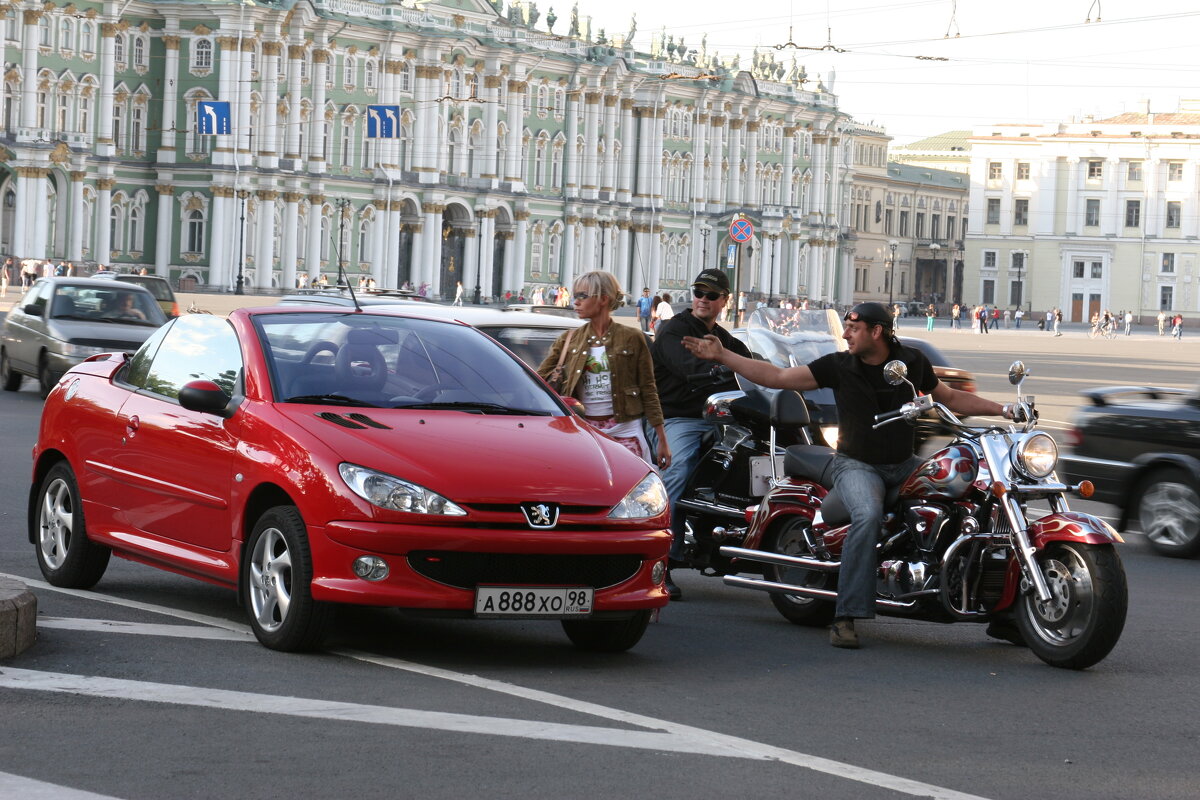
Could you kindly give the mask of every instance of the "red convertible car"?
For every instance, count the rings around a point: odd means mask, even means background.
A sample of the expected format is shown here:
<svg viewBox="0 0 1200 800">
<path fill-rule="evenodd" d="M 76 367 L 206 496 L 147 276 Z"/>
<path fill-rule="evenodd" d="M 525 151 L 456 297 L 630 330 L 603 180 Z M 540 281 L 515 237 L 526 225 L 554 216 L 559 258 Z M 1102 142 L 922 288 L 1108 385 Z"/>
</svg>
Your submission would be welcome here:
<svg viewBox="0 0 1200 800">
<path fill-rule="evenodd" d="M 187 315 L 162 326 L 134 355 L 96 355 L 65 373 L 46 401 L 34 457 L 28 529 L 43 575 L 54 585 L 87 589 L 102 579 L 110 554 L 236 589 L 258 639 L 269 648 L 290 651 L 318 647 L 330 627 L 334 604 L 382 606 L 486 618 L 560 619 L 569 639 L 583 648 L 620 652 L 640 641 L 653 610 L 668 603 L 663 585 L 669 541 L 667 497 L 660 478 L 647 464 L 576 417 L 536 374 L 493 339 L 464 323 L 420 317 L 420 311 L 276 307 L 238 310 L 228 318 Z"/>
</svg>

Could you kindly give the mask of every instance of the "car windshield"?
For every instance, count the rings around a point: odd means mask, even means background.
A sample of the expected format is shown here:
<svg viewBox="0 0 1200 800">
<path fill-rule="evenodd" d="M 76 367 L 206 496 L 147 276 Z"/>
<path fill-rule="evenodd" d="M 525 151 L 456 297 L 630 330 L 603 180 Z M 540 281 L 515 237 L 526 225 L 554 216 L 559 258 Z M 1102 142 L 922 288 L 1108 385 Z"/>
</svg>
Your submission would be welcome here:
<svg viewBox="0 0 1200 800">
<path fill-rule="evenodd" d="M 166 316 L 150 294 L 140 290 L 134 290 L 115 282 L 110 285 L 99 286 L 70 284 L 57 285 L 51 305 L 50 319 L 84 321 L 156 327 L 166 323 Z"/>
<path fill-rule="evenodd" d="M 279 402 L 392 408 L 443 409 L 488 414 L 556 415 L 564 411 L 544 385 L 488 337 L 467 325 L 395 316 L 332 312 L 326 313 L 293 313 L 261 314 L 254 317 L 271 376 L 273 395 Z"/>
</svg>

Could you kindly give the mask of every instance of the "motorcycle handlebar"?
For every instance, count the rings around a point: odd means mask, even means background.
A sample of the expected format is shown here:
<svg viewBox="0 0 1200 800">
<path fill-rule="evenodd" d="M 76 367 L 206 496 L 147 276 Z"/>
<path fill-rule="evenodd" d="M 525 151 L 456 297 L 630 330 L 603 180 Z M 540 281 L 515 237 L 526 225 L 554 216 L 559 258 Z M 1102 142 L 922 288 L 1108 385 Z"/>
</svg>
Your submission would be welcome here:
<svg viewBox="0 0 1200 800">
<path fill-rule="evenodd" d="M 689 385 L 696 386 L 706 385 L 721 382 L 733 376 L 733 371 L 728 367 L 717 364 L 707 371 L 686 376 L 686 381 Z"/>
</svg>

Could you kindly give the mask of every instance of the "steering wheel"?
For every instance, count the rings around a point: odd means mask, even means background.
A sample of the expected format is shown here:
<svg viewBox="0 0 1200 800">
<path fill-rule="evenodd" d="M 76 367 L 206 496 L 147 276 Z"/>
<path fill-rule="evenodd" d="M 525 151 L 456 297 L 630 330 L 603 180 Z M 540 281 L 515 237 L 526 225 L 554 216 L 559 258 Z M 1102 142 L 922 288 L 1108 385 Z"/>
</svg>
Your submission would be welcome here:
<svg viewBox="0 0 1200 800">
<path fill-rule="evenodd" d="M 339 349 L 339 345 L 327 340 L 319 340 L 311 345 L 307 350 L 303 358 L 301 363 L 305 365 L 311 364 L 316 355 L 322 352 L 327 351 L 335 355 Z"/>
<path fill-rule="evenodd" d="M 429 402 L 434 400 L 441 392 L 455 388 L 447 384 L 437 383 L 426 387 L 415 394 L 416 398 L 424 402 Z"/>
</svg>

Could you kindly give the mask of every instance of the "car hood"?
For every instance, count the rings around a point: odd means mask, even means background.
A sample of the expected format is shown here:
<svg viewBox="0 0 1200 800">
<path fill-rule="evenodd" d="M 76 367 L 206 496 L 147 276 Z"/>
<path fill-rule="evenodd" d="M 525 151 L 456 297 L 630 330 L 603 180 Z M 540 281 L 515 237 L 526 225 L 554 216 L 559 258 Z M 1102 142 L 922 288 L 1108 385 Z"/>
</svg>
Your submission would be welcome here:
<svg viewBox="0 0 1200 800">
<path fill-rule="evenodd" d="M 571 505 L 610 506 L 619 502 L 650 471 L 647 463 L 573 417 L 485 415 L 442 410 L 363 409 L 277 403 L 279 413 L 328 447 L 333 458 L 382 471 L 421 485 L 460 504 L 499 503 L 539 500 Z"/>
<path fill-rule="evenodd" d="M 99 347 L 113 346 L 123 348 L 129 344 L 135 350 L 158 329 L 158 325 L 138 325 L 115 322 L 110 323 L 81 320 L 51 319 L 46 329 L 53 338 L 78 344 Z"/>
</svg>

